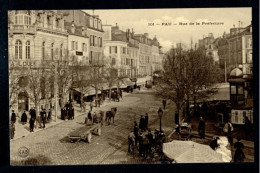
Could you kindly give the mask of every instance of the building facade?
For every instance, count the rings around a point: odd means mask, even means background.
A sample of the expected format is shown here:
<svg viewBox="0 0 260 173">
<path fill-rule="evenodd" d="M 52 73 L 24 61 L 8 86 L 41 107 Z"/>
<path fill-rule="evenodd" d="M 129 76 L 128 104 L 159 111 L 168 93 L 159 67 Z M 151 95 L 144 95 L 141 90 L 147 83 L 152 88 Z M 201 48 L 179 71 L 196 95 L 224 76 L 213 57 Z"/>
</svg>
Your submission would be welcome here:
<svg viewBox="0 0 260 173">
<path fill-rule="evenodd" d="M 8 11 L 8 29 L 9 63 L 9 75 L 10 93 L 9 91 L 10 99 L 10 109 L 16 110 L 14 112 L 20 113 L 24 111 L 28 111 L 32 107 L 38 106 L 34 103 L 31 89 L 29 86 L 29 80 L 28 73 L 23 72 L 29 69 L 36 71 L 46 72 L 42 78 L 41 83 L 46 83 L 50 88 L 50 93 L 43 90 L 40 91 L 40 108 L 51 108 L 55 105 L 54 96 L 54 77 L 49 66 L 55 66 L 59 62 L 66 62 L 68 58 L 67 43 L 68 35 L 64 26 L 64 15 L 60 11 L 54 10 L 14 10 L 12 11 Z M 15 83 L 17 87 L 13 87 Z"/>
</svg>

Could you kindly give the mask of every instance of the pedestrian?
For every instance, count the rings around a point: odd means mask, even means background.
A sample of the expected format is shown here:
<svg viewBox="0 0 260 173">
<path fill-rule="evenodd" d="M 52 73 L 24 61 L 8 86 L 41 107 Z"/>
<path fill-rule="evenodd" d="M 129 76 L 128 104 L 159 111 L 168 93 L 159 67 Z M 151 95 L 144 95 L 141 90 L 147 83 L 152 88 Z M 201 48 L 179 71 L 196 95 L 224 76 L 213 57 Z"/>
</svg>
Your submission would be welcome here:
<svg viewBox="0 0 260 173">
<path fill-rule="evenodd" d="M 68 120 L 71 120 L 71 109 L 68 109 Z"/>
<path fill-rule="evenodd" d="M 178 125 L 179 125 L 179 115 L 177 111 L 175 111 L 175 124 Z"/>
<path fill-rule="evenodd" d="M 145 126 L 145 130 L 149 129 L 148 128 L 148 113 L 146 113 L 145 116 L 145 122 L 144 120 L 145 124 L 144 122 Z"/>
<path fill-rule="evenodd" d="M 52 113 L 50 108 L 48 113 L 47 120 L 48 124 L 51 120 Z"/>
<path fill-rule="evenodd" d="M 15 125 L 12 121 L 11 123 L 10 130 L 10 135 L 11 139 L 13 139 L 15 134 Z"/>
<path fill-rule="evenodd" d="M 98 119 L 95 111 L 93 114 L 93 123 L 98 123 Z"/>
<path fill-rule="evenodd" d="M 244 153 L 242 149 L 244 148 L 244 145 L 241 141 L 240 143 L 241 138 L 239 137 L 237 137 L 237 141 L 234 145 L 234 149 L 235 147 L 236 149 L 234 156 L 234 162 L 243 162 L 245 158 L 245 157 Z"/>
<path fill-rule="evenodd" d="M 34 132 L 34 124 L 35 120 L 32 115 L 29 121 L 30 127 L 29 125 L 30 128 L 30 132 Z"/>
<path fill-rule="evenodd" d="M 120 88 L 119 92 L 120 90 L 119 94 L 122 100 L 122 90 Z"/>
<path fill-rule="evenodd" d="M 93 107 L 93 101 L 91 101 L 90 104 L 90 111 L 92 111 Z"/>
<path fill-rule="evenodd" d="M 166 100 L 164 99 L 163 98 L 162 103 L 165 111 L 166 105 Z"/>
<path fill-rule="evenodd" d="M 139 124 L 139 128 L 143 131 L 144 131 L 145 125 L 145 120 L 143 115 L 141 115 Z"/>
<path fill-rule="evenodd" d="M 211 141 L 210 146 L 214 151 L 219 145 L 217 141 L 219 140 L 219 137 L 216 137 L 213 141 Z"/>
<path fill-rule="evenodd" d="M 245 117 L 245 138 L 248 140 L 249 139 L 252 128 L 252 126 L 251 121 L 247 118 L 249 117 Z"/>
<path fill-rule="evenodd" d="M 198 130 L 200 138 L 203 138 L 204 140 L 205 136 L 205 120 L 204 122 L 203 117 L 200 117 L 200 122 L 199 123 Z"/>
<path fill-rule="evenodd" d="M 23 125 L 27 123 L 27 115 L 25 110 L 23 114 L 22 113 L 21 121 Z"/>
<path fill-rule="evenodd" d="M 148 154 L 151 154 L 151 148 L 153 144 L 153 133 L 152 135 L 150 128 L 147 135 L 147 139 L 149 140 L 148 150 Z"/>
<path fill-rule="evenodd" d="M 100 107 L 101 103 L 101 99 L 98 97 L 97 99 L 98 107 Z"/>
<path fill-rule="evenodd" d="M 61 120 L 65 120 L 64 115 L 64 109 L 62 107 L 61 112 Z"/>
<path fill-rule="evenodd" d="M 147 158 L 149 151 L 149 141 L 147 137 L 145 136 L 143 136 L 143 154 L 144 158 Z"/>
<path fill-rule="evenodd" d="M 43 124 L 43 128 L 45 128 L 45 121 L 46 113 L 44 108 L 41 112 L 41 123 Z"/>
<path fill-rule="evenodd" d="M 74 119 L 75 113 L 74 107 L 72 105 L 71 110 L 71 119 Z"/>
<path fill-rule="evenodd" d="M 135 145 L 137 145 L 138 137 L 138 129 L 139 131 L 138 126 L 136 121 L 134 121 L 134 129 L 135 141 Z"/>
<path fill-rule="evenodd" d="M 83 103 L 82 104 L 84 112 L 86 112 L 86 104 L 84 100 L 83 99 Z"/>
<path fill-rule="evenodd" d="M 131 146 L 134 146 L 135 144 L 135 136 L 133 131 L 131 131 L 128 136 L 128 152 L 131 152 Z"/>
<path fill-rule="evenodd" d="M 93 121 L 91 120 L 93 120 L 92 116 L 91 111 L 89 111 L 87 119 L 87 125 L 89 120 L 90 121 L 93 123 Z"/>
<path fill-rule="evenodd" d="M 233 143 L 233 139 L 231 135 L 231 134 L 233 131 L 234 130 L 232 124 L 228 121 L 227 121 L 224 126 L 223 129 L 223 130 L 225 134 L 225 137 L 226 135 L 231 146 Z"/>
<path fill-rule="evenodd" d="M 138 136 L 139 148 L 139 156 L 142 157 L 143 155 L 143 135 L 141 131 Z"/>
<path fill-rule="evenodd" d="M 13 109 L 12 111 L 11 118 L 11 122 L 15 123 L 16 121 L 16 115 Z"/>
</svg>

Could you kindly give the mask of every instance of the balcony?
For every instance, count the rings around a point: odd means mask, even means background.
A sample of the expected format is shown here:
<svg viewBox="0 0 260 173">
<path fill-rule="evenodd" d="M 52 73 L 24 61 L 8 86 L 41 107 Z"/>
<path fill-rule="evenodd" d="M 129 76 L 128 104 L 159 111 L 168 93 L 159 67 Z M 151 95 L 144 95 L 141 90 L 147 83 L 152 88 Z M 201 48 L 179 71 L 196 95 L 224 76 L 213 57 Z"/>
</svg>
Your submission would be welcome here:
<svg viewBox="0 0 260 173">
<path fill-rule="evenodd" d="M 11 24 L 13 25 L 9 25 L 9 33 L 12 34 L 29 34 L 33 35 L 36 34 L 36 27 L 33 25 L 25 25 Z"/>
</svg>

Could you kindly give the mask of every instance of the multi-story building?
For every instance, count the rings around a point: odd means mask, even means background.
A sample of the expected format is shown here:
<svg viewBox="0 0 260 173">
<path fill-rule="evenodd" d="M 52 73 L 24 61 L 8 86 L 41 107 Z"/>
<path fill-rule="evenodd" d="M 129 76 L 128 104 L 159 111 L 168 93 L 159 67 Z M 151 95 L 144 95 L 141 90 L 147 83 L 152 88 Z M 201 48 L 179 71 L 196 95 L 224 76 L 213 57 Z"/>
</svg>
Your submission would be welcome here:
<svg viewBox="0 0 260 173">
<path fill-rule="evenodd" d="M 102 22 L 98 15 L 90 15 L 80 10 L 61 10 L 66 14 L 65 18 L 65 22 L 72 22 L 77 26 L 82 26 L 86 31 L 89 38 L 90 43 L 89 44 L 89 65 L 93 64 L 98 65 L 98 64 L 103 65 L 104 58 L 103 53 L 103 42 L 104 32 L 102 26 Z"/>
<path fill-rule="evenodd" d="M 119 26 L 103 25 L 105 32 L 104 42 L 105 42 L 104 54 L 107 60 L 108 59 L 110 63 L 110 64 L 114 66 L 118 71 L 119 76 L 132 77 L 136 76 L 138 73 L 137 65 L 138 59 L 138 41 L 133 38 L 133 31 L 131 34 L 129 29 L 125 32 L 119 29 Z"/>
<path fill-rule="evenodd" d="M 199 46 L 200 48 L 204 48 L 206 50 L 206 54 L 211 57 L 212 57 L 215 63 L 219 63 L 218 51 L 217 46 L 218 38 L 215 39 L 212 33 L 210 33 L 209 32 L 208 37 L 204 37 L 203 35 L 203 39 L 199 40 Z"/>
<path fill-rule="evenodd" d="M 10 107 L 17 112 L 28 111 L 33 106 L 37 106 L 30 95 L 32 91 L 28 84 L 30 82 L 27 75 L 23 73 L 23 70 L 27 68 L 34 69 L 46 69 L 46 71 L 50 70 L 49 67 L 57 62 L 66 62 L 68 57 L 67 46 L 67 41 L 68 35 L 64 27 L 64 16 L 62 12 L 55 10 L 15 10 L 11 11 L 8 11 L 8 25 L 9 67 L 10 74 L 9 82 L 11 86 L 18 81 L 18 87 L 10 88 Z M 43 83 L 47 83 L 52 86 L 51 90 L 48 94 L 41 90 L 40 101 L 40 106 L 46 108 L 52 108 L 54 104 L 54 77 L 52 73 L 50 73 L 42 78 Z"/>
<path fill-rule="evenodd" d="M 146 34 L 136 34 L 135 37 L 139 42 L 139 75 L 144 76 L 148 75 L 152 75 L 153 71 L 152 64 L 153 64 L 152 59 L 152 40 L 148 38 L 148 33 L 144 33 Z"/>
<path fill-rule="evenodd" d="M 88 65 L 89 63 L 89 37 L 87 36 L 87 32 L 84 26 L 77 26 L 73 23 L 75 22 L 65 22 L 65 26 L 68 33 L 69 33 L 68 37 L 68 41 L 69 59 L 69 64 Z"/>
</svg>

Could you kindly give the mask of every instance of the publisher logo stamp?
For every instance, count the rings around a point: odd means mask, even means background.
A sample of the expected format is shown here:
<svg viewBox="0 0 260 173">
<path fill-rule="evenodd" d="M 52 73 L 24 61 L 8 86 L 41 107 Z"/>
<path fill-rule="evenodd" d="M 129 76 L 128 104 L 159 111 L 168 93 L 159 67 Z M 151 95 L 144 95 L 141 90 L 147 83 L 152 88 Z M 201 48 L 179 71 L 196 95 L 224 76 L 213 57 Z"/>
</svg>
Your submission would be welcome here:
<svg viewBox="0 0 260 173">
<path fill-rule="evenodd" d="M 18 152 L 19 156 L 24 158 L 28 156 L 29 154 L 29 149 L 27 147 L 23 146 L 19 148 Z"/>
</svg>

